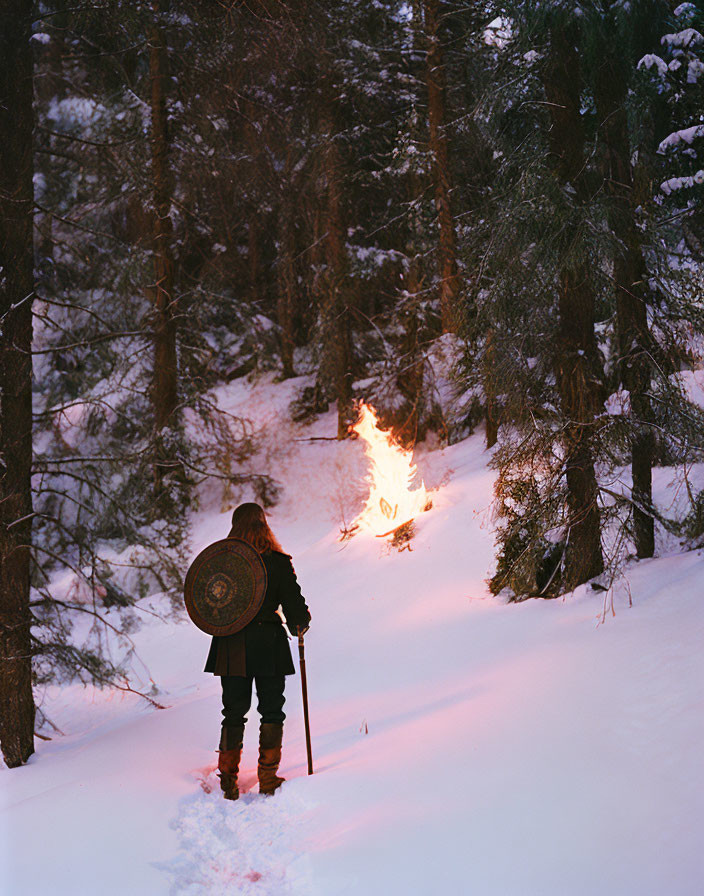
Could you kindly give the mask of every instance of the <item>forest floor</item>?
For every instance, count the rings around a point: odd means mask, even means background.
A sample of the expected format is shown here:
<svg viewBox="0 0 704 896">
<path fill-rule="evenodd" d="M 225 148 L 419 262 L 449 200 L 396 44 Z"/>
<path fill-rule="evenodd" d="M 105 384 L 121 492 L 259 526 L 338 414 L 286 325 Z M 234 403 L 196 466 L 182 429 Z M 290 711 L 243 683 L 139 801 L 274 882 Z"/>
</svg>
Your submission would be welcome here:
<svg viewBox="0 0 704 896">
<path fill-rule="evenodd" d="M 273 799 L 256 793 L 257 712 L 252 708 L 245 737 L 241 800 L 223 801 L 215 772 L 220 716 L 219 680 L 202 672 L 210 640 L 186 619 L 169 618 L 167 601 L 159 594 L 139 601 L 145 622 L 136 634 L 135 686 L 158 685 L 159 710 L 132 694 L 73 686 L 46 690 L 43 708 L 63 733 L 41 742 L 27 766 L 0 772 L 0 891 L 17 896 L 44 894 L 258 894 L 262 896 L 412 896 L 663 896 L 698 896 L 704 876 L 704 774 L 702 760 L 704 737 L 704 552 L 679 553 L 671 544 L 659 558 L 632 564 L 612 593 L 582 588 L 563 599 L 509 604 L 487 592 L 494 538 L 490 509 L 492 478 L 482 432 L 446 449 L 421 445 L 417 460 L 427 486 L 434 489 L 432 509 L 418 519 L 410 550 L 399 551 L 365 533 L 340 544 L 340 529 L 361 507 L 366 466 L 360 442 L 296 441 L 335 434 L 334 414 L 308 425 L 288 423 L 286 409 L 300 381 L 277 384 L 265 377 L 250 385 L 242 381 L 220 391 L 221 404 L 254 420 L 261 451 L 248 464 L 284 483 L 282 498 L 269 519 L 293 561 L 314 619 L 306 643 L 315 775 L 307 777 L 299 676 L 288 679 L 282 774 L 288 779 Z M 191 555 L 227 533 L 231 509 L 213 489 L 193 515 Z M 674 488 L 664 470 L 657 473 L 658 500 L 669 503 Z"/>
</svg>

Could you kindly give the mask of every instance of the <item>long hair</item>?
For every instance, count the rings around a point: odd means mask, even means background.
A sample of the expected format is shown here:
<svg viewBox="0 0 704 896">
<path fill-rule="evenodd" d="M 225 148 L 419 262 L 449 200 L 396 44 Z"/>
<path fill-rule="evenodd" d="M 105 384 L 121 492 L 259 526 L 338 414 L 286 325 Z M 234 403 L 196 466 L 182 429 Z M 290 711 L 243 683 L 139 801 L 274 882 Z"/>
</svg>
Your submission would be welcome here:
<svg viewBox="0 0 704 896">
<path fill-rule="evenodd" d="M 271 550 L 278 551 L 284 553 L 282 548 L 269 526 L 263 509 L 257 503 L 250 502 L 239 505 L 233 512 L 231 529 L 228 537 L 237 537 L 247 542 L 261 554 Z"/>
</svg>

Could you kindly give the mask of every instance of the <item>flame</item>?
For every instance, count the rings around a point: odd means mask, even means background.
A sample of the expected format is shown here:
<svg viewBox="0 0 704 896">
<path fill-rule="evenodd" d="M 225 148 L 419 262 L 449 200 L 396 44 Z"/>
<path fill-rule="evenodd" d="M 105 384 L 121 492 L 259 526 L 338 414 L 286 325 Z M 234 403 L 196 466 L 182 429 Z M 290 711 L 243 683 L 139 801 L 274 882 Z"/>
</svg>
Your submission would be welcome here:
<svg viewBox="0 0 704 896">
<path fill-rule="evenodd" d="M 412 460 L 412 450 L 406 450 L 396 443 L 390 431 L 384 431 L 379 428 L 376 412 L 372 407 L 361 402 L 359 408 L 359 418 L 351 428 L 364 440 L 364 449 L 370 463 L 370 469 L 367 479 L 371 488 L 365 507 L 354 523 L 380 537 L 389 534 L 404 524 L 409 522 L 425 509 L 428 503 L 428 494 L 422 481 L 418 487 L 411 489 L 417 472 Z"/>
</svg>

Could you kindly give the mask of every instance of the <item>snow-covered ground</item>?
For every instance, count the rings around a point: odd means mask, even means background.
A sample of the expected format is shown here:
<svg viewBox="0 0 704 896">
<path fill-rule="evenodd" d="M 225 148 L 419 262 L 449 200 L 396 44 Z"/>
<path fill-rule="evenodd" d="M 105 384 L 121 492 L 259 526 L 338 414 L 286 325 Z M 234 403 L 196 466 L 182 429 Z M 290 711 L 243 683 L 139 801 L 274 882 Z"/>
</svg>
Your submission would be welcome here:
<svg viewBox="0 0 704 896">
<path fill-rule="evenodd" d="M 487 592 L 494 537 L 489 512 L 492 479 L 481 433 L 448 449 L 420 452 L 419 462 L 435 506 L 418 521 L 411 551 L 398 551 L 364 533 L 341 545 L 336 537 L 362 503 L 365 463 L 359 442 L 295 441 L 336 432 L 332 414 L 307 427 L 285 423 L 285 409 L 298 383 L 263 380 L 222 390 L 221 404 L 253 418 L 267 452 L 251 462 L 285 482 L 283 499 L 271 515 L 272 525 L 295 565 L 314 618 L 306 640 L 315 776 L 307 777 L 299 676 L 288 679 L 282 790 L 272 799 L 256 794 L 257 713 L 253 708 L 245 737 L 241 799 L 233 804 L 220 798 L 215 770 L 220 713 L 219 680 L 201 672 L 210 640 L 187 620 L 165 622 L 145 611 L 143 628 L 133 637 L 145 667 L 136 666 L 137 684 L 158 683 L 163 709 L 154 709 L 132 695 L 75 686 L 47 691 L 45 707 L 64 734 L 41 742 L 27 767 L 1 772 L 0 891 L 15 896 L 46 894 L 244 894 L 308 896 L 426 894 L 488 896 L 699 896 L 704 882 L 704 554 L 699 551 L 634 564 L 613 595 L 581 590 L 565 599 L 508 605 Z M 228 531 L 229 512 L 214 495 L 193 520 L 192 554 Z M 141 601 L 142 609 L 161 613 L 166 603 L 158 595 Z"/>
</svg>

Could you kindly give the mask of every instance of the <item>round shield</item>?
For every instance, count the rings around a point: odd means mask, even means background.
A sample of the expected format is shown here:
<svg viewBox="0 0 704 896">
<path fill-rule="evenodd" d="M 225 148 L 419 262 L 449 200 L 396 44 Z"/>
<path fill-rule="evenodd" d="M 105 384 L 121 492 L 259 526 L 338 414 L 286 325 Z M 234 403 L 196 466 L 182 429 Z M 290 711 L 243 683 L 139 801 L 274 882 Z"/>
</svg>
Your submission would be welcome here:
<svg viewBox="0 0 704 896">
<path fill-rule="evenodd" d="M 197 556 L 188 571 L 184 587 L 186 609 L 191 619 L 198 628 L 211 635 L 230 635 L 240 630 L 252 620 L 262 605 L 267 585 L 266 569 L 258 552 L 246 542 L 237 538 L 226 538 L 210 545 Z"/>
</svg>

